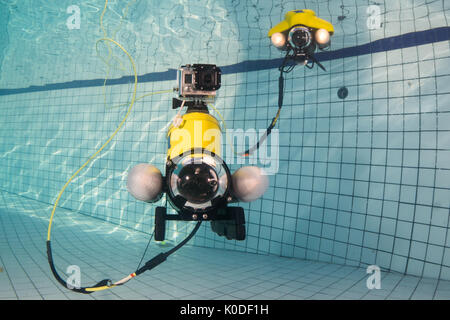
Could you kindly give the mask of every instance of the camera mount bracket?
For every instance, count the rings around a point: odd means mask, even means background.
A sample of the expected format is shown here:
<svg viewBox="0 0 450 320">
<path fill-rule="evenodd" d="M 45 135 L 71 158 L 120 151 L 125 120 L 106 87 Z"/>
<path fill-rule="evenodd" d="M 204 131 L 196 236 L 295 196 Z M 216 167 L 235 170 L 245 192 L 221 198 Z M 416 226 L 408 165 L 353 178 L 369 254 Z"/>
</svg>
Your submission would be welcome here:
<svg viewBox="0 0 450 320">
<path fill-rule="evenodd" d="M 176 109 L 180 108 L 184 101 L 184 107 L 185 105 L 188 109 L 187 113 L 188 112 L 194 111 L 201 112 L 205 112 L 209 113 L 208 110 L 206 102 L 202 100 L 181 100 L 173 97 L 172 102 L 172 109 Z"/>
</svg>

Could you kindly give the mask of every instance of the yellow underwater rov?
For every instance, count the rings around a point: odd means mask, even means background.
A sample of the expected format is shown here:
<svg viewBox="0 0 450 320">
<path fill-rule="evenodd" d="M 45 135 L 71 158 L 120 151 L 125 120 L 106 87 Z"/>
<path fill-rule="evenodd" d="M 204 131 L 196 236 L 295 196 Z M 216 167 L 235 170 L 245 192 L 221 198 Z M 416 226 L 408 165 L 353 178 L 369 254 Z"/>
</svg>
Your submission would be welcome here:
<svg viewBox="0 0 450 320">
<path fill-rule="evenodd" d="M 324 50 L 330 46 L 330 38 L 334 33 L 334 29 L 332 24 L 316 16 L 314 11 L 307 9 L 290 11 L 285 15 L 285 20 L 281 22 L 271 29 L 268 33 L 273 45 L 279 49 L 288 52 L 288 56 L 292 52 L 291 58 L 298 62 L 302 62 L 306 65 L 311 67 L 309 63 L 316 63 L 325 71 L 324 67 L 315 59 L 314 54 L 317 48 Z"/>
<path fill-rule="evenodd" d="M 230 240 L 245 240 L 245 219 L 244 210 L 240 207 L 228 206 L 228 204 L 239 201 L 252 201 L 261 197 L 268 187 L 268 179 L 263 170 L 252 166 L 239 168 L 232 176 L 228 167 L 221 157 L 222 137 L 219 122 L 209 113 L 207 104 L 213 102 L 217 91 L 221 85 L 221 71 L 216 65 L 195 64 L 181 67 L 178 72 L 178 84 L 179 98 L 173 98 L 173 108 L 179 111 L 168 131 L 168 146 L 165 178 L 157 168 L 149 164 L 139 164 L 130 171 L 127 184 L 129 192 L 137 199 L 149 202 L 157 201 L 165 192 L 172 207 L 176 210 L 177 214 L 167 214 L 166 207 L 157 207 L 155 214 L 155 241 L 165 240 L 165 225 L 167 220 L 201 221 L 210 221 L 213 232 Z M 184 106 L 188 108 L 182 117 L 180 113 Z"/>
</svg>

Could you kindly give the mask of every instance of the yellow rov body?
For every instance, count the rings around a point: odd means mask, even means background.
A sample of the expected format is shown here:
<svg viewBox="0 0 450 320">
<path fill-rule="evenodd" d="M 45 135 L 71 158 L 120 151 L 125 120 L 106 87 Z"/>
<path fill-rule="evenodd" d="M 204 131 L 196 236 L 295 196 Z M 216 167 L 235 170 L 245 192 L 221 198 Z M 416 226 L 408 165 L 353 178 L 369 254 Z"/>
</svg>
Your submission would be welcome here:
<svg viewBox="0 0 450 320">
<path fill-rule="evenodd" d="M 305 9 L 301 10 L 295 10 L 287 12 L 284 20 L 268 31 L 268 37 L 270 37 L 275 33 L 282 33 L 288 30 L 294 26 L 301 25 L 312 28 L 317 29 L 324 29 L 328 31 L 331 36 L 334 32 L 334 28 L 332 24 L 327 21 L 317 17 L 314 11 L 309 9 Z"/>
<path fill-rule="evenodd" d="M 177 127 L 172 124 L 169 128 L 167 136 L 169 144 L 167 155 L 168 161 L 182 154 L 189 152 L 193 149 L 203 149 L 213 153 L 221 157 L 221 143 L 222 141 L 220 125 L 216 118 L 207 113 L 201 112 L 191 112 L 183 115 L 181 124 Z"/>
</svg>

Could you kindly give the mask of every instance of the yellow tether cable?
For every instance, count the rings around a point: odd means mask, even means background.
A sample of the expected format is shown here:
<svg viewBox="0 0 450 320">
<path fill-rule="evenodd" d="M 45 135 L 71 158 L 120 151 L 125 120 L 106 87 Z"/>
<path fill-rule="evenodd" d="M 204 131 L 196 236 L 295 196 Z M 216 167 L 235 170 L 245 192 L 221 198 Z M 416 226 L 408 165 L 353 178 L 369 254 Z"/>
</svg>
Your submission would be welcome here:
<svg viewBox="0 0 450 320">
<path fill-rule="evenodd" d="M 47 238 L 47 242 L 50 243 L 51 237 L 51 229 L 55 212 L 60 199 L 63 193 L 72 180 L 78 175 L 80 171 L 84 168 L 106 147 L 111 141 L 122 127 L 129 115 L 131 111 L 136 99 L 137 85 L 138 81 L 136 67 L 133 59 L 123 46 L 114 40 L 109 38 L 102 38 L 97 41 L 107 41 L 112 43 L 118 46 L 128 57 L 132 65 L 134 74 L 134 88 L 131 102 L 126 114 L 116 129 L 106 142 L 73 174 L 70 178 L 61 189 L 55 202 L 52 210 L 49 222 Z M 87 292 L 91 292 L 104 290 L 109 289 L 126 282 L 133 277 L 132 274 L 117 282 L 111 285 L 106 285 L 95 287 L 89 287 L 83 289 Z"/>
<path fill-rule="evenodd" d="M 118 46 L 128 57 L 132 65 L 134 74 L 134 88 L 132 98 L 130 105 L 126 114 L 114 132 L 109 138 L 89 159 L 73 174 L 60 191 L 56 200 L 53 207 L 49 223 L 48 230 L 47 241 L 50 241 L 51 234 L 51 230 L 54 214 L 60 199 L 63 193 L 72 180 L 78 175 L 81 170 L 85 167 L 106 147 L 111 141 L 122 127 L 129 115 L 136 100 L 137 82 L 138 84 L 136 67 L 133 59 L 123 46 L 114 40 L 109 38 L 102 38 L 97 41 L 108 41 Z"/>
<path fill-rule="evenodd" d="M 106 74 L 103 85 L 104 103 L 106 106 L 106 83 L 109 78 L 111 66 L 110 62 L 112 58 L 117 61 L 120 65 L 119 69 L 124 71 L 123 65 L 121 60 L 115 57 L 108 42 L 107 44 L 108 56 L 105 60 L 99 53 L 98 46 L 99 40 L 96 43 L 96 52 L 98 57 L 106 64 L 107 68 Z M 113 35 L 109 38 L 105 28 L 104 29 L 103 20 L 107 9 L 108 1 L 109 0 L 105 0 L 105 4 L 102 12 L 100 18 L 100 28 L 103 33 L 103 38 L 107 38 L 114 39 L 116 34 L 120 29 L 123 22 L 123 19 L 127 16 L 129 7 L 132 2 L 128 2 L 128 3 L 125 9 L 125 13 L 121 16 L 120 23 L 116 30 L 113 31 Z"/>
<path fill-rule="evenodd" d="M 136 101 L 148 96 L 158 94 L 171 92 L 172 90 L 159 91 L 145 94 L 136 99 L 138 79 L 135 62 L 132 57 L 122 45 L 113 39 L 108 37 L 106 31 L 103 26 L 103 18 L 107 8 L 108 0 L 105 0 L 105 5 L 100 18 L 100 26 L 104 34 L 104 37 L 96 41 L 96 50 L 98 47 L 98 43 L 102 41 L 108 42 L 107 46 L 109 51 L 108 62 L 102 59 L 108 66 L 107 76 L 104 83 L 103 88 L 105 88 L 107 78 L 109 74 L 109 66 L 110 68 L 109 60 L 111 56 L 111 49 L 108 43 L 112 43 L 119 47 L 128 57 L 132 66 L 134 75 L 134 87 L 131 101 L 127 111 L 124 117 L 114 132 L 100 148 L 92 155 L 88 159 L 69 179 L 64 185 L 60 191 L 53 206 L 53 207 L 49 221 L 47 237 L 47 253 L 52 271 L 57 280 L 62 284 L 67 284 L 57 273 L 53 263 L 53 258 L 52 258 L 50 241 L 51 239 L 51 231 L 54 215 L 59 202 L 65 190 L 75 177 L 109 144 L 123 126 L 129 115 Z M 105 280 L 94 286 L 74 290 L 76 291 L 86 293 L 108 289 L 121 285 L 128 281 L 132 278 L 136 276 L 135 272 L 112 284 L 109 283 L 105 285 Z M 126 10 L 128 11 L 129 3 Z"/>
<path fill-rule="evenodd" d="M 226 131 L 227 127 L 226 128 L 226 123 L 223 117 L 219 111 L 215 108 L 213 104 L 211 104 L 207 105 L 212 108 L 217 114 L 220 117 L 222 124 L 223 129 L 221 130 L 222 132 Z"/>
<path fill-rule="evenodd" d="M 168 93 L 173 92 L 173 89 L 169 89 L 171 90 L 166 90 L 153 92 L 145 94 L 135 99 L 135 103 L 136 102 L 144 98 L 145 97 L 158 94 Z M 120 104 L 109 107 L 107 109 L 111 110 L 112 109 L 128 105 L 128 103 L 123 103 L 125 104 Z"/>
</svg>

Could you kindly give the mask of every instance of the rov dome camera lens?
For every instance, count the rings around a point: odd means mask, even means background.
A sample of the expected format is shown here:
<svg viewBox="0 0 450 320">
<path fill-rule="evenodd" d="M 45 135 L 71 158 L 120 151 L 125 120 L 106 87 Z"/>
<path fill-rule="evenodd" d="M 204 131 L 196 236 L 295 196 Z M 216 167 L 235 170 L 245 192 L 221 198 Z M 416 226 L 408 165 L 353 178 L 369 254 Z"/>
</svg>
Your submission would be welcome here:
<svg viewBox="0 0 450 320">
<path fill-rule="evenodd" d="M 183 167 L 178 175 L 177 186 L 180 193 L 187 201 L 197 204 L 201 204 L 211 200 L 215 195 L 219 186 L 219 179 L 217 174 L 213 168 L 205 163 L 197 164 L 192 163 Z"/>
<path fill-rule="evenodd" d="M 169 166 L 166 172 L 167 190 L 167 194 L 171 203 L 177 210 L 200 211 L 204 212 L 215 209 L 228 199 L 231 186 L 231 175 L 229 169 L 220 157 L 202 148 L 195 148 L 188 152 L 184 153 L 172 158 Z"/>
<path fill-rule="evenodd" d="M 292 45 L 297 48 L 302 49 L 307 48 L 311 43 L 311 33 L 308 28 L 304 27 L 293 27 L 289 33 L 289 39 Z"/>
</svg>

